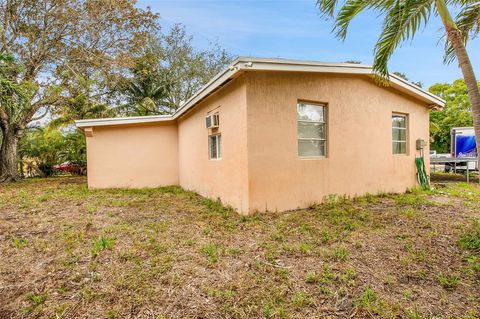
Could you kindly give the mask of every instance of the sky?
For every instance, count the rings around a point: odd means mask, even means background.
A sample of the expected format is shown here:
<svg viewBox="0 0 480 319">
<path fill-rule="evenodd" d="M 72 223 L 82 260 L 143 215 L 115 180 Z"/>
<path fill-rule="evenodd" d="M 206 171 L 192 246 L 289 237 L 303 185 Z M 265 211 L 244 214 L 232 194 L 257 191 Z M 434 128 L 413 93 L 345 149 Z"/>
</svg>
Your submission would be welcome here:
<svg viewBox="0 0 480 319">
<path fill-rule="evenodd" d="M 362 13 L 351 24 L 346 41 L 342 42 L 331 33 L 333 22 L 319 16 L 314 0 L 197 0 L 141 0 L 137 3 L 142 7 L 149 7 L 155 12 L 160 14 L 160 23 L 164 32 L 176 23 L 184 24 L 189 34 L 193 35 L 195 46 L 201 49 L 208 48 L 212 42 L 217 42 L 234 56 L 246 56 L 311 60 L 327 62 L 344 62 L 348 60 L 360 61 L 365 64 L 373 64 L 373 49 L 381 29 L 381 18 L 370 12 Z M 420 30 L 413 41 L 409 41 L 398 48 L 388 64 L 390 72 L 398 71 L 406 74 L 411 81 L 420 81 L 427 87 L 438 82 L 451 82 L 462 76 L 456 61 L 449 65 L 443 65 L 443 53 L 442 26 L 440 18 L 433 15 L 427 27 Z M 476 72 L 480 77 L 480 39 L 469 42 L 467 48 Z"/>
</svg>

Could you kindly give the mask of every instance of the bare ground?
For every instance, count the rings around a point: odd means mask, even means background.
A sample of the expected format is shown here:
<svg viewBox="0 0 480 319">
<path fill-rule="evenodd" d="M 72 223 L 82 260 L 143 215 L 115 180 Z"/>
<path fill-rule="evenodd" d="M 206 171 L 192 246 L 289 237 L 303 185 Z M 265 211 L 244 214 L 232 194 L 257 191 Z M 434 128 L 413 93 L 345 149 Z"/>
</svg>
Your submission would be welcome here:
<svg viewBox="0 0 480 319">
<path fill-rule="evenodd" d="M 415 191 L 410 194 L 370 196 L 349 200 L 332 197 L 324 204 L 286 213 L 273 213 L 244 217 L 215 202 L 175 187 L 138 190 L 87 190 L 84 178 L 31 179 L 0 188 L 0 318 L 360 318 L 480 318 L 480 250 L 462 244 L 462 238 L 477 239 L 480 214 L 480 186 L 459 183 L 439 184 L 434 191 Z"/>
</svg>

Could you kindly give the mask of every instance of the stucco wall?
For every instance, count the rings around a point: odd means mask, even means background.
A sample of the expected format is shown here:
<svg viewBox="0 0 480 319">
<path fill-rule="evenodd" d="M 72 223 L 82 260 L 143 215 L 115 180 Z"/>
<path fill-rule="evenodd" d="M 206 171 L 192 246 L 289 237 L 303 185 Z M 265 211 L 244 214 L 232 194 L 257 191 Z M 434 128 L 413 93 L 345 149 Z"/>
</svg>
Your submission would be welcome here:
<svg viewBox="0 0 480 319">
<path fill-rule="evenodd" d="M 87 137 L 88 185 L 93 188 L 126 187 L 138 188 L 145 187 L 155 187 L 165 185 L 178 185 L 178 146 L 177 125 L 174 121 L 166 123 L 160 123 L 93 127 L 93 137 Z"/>
<path fill-rule="evenodd" d="M 428 144 L 429 136 L 429 126 L 428 109 L 426 105 L 396 91 L 376 86 L 371 79 L 365 76 L 275 72 L 250 72 L 246 74 L 247 91 L 248 141 L 249 211 L 280 211 L 302 207 L 321 201 L 329 194 L 334 194 L 354 196 L 368 193 L 391 192 L 401 192 L 416 185 L 415 151 L 415 140 L 422 137 Z M 297 145 L 297 113 L 296 109 L 298 100 L 326 103 L 328 108 L 328 158 L 308 159 L 298 158 Z M 408 155 L 392 155 L 391 117 L 393 112 L 408 113 L 409 137 Z"/>
<path fill-rule="evenodd" d="M 179 144 L 179 173 L 180 185 L 187 189 L 195 191 L 204 196 L 215 199 L 220 198 L 222 202 L 235 208 L 240 212 L 248 212 L 247 140 L 246 125 L 246 93 L 244 79 L 242 75 L 228 84 L 223 88 L 203 101 L 191 111 L 178 120 Z M 220 126 L 219 131 L 222 136 L 222 159 L 216 160 L 209 159 L 208 141 L 209 131 L 205 127 L 205 116 L 214 110 L 219 112 L 220 118 Z"/>
</svg>

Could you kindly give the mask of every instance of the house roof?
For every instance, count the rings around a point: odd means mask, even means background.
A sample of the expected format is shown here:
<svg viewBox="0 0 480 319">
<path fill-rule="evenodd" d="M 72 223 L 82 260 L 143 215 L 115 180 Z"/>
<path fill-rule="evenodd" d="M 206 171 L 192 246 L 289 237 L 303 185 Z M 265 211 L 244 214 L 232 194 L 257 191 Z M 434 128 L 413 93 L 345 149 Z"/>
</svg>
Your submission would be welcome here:
<svg viewBox="0 0 480 319">
<path fill-rule="evenodd" d="M 370 65 L 346 63 L 332 63 L 313 61 L 278 59 L 246 57 L 239 57 L 225 69 L 214 77 L 188 100 L 172 115 L 165 115 L 126 117 L 81 120 L 75 121 L 77 127 L 85 127 L 143 123 L 170 121 L 175 120 L 191 109 L 201 101 L 221 88 L 230 81 L 246 71 L 275 71 L 298 72 L 355 74 L 373 76 L 373 69 Z M 429 104 L 432 106 L 444 107 L 445 101 L 437 96 L 393 74 L 390 74 L 390 86 L 395 89 Z"/>
</svg>

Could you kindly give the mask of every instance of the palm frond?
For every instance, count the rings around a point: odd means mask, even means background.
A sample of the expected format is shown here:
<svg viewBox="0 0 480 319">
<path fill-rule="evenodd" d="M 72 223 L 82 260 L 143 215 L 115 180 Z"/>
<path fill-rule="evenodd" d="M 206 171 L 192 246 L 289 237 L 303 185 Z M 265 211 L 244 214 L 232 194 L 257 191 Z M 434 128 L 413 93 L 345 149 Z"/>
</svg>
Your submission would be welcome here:
<svg viewBox="0 0 480 319">
<path fill-rule="evenodd" d="M 383 25 L 383 30 L 376 44 L 374 52 L 374 63 L 373 70 L 375 75 L 375 79 L 381 84 L 387 85 L 389 77 L 388 68 L 388 61 L 396 48 L 403 42 L 410 39 L 413 39 L 417 30 L 426 24 L 430 16 L 432 8 L 433 0 L 398 0 L 390 10 L 386 14 Z"/>
<path fill-rule="evenodd" d="M 344 40 L 346 37 L 349 25 L 352 20 L 360 13 L 364 10 L 369 9 L 374 9 L 380 13 L 384 12 L 391 8 L 396 1 L 397 0 L 347 0 L 340 10 L 336 18 L 334 30 L 338 39 Z"/>
<path fill-rule="evenodd" d="M 320 13 L 324 16 L 330 17 L 330 18 L 334 16 L 334 14 L 338 1 L 339 0 L 317 0 L 316 2 L 317 6 L 319 9 Z"/>
<path fill-rule="evenodd" d="M 464 44 L 466 45 L 469 38 L 473 38 L 477 37 L 480 32 L 480 1 L 459 0 L 459 2 L 472 2 L 465 7 L 456 17 L 456 24 L 458 29 L 461 33 L 463 38 Z M 453 47 L 446 36 L 445 46 L 444 63 L 448 64 L 452 62 L 456 59 L 455 53 Z"/>
</svg>

